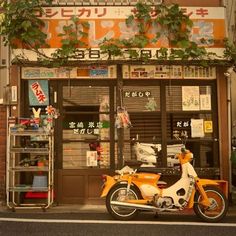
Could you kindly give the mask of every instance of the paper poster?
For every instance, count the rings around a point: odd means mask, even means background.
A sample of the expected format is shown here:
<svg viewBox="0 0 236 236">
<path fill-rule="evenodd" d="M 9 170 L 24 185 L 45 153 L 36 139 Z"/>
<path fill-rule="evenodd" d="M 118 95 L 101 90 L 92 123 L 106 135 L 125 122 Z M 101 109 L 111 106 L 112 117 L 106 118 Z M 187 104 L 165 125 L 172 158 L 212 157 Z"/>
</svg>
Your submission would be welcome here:
<svg viewBox="0 0 236 236">
<path fill-rule="evenodd" d="M 29 97 L 29 105 L 32 106 L 45 106 L 49 105 L 49 97 L 48 84 L 48 80 L 30 80 L 28 81 Z"/>
<path fill-rule="evenodd" d="M 212 121 L 204 121 L 204 132 L 207 133 L 213 133 L 213 126 Z"/>
<path fill-rule="evenodd" d="M 98 165 L 97 160 L 97 151 L 87 151 L 86 154 L 86 160 L 87 166 L 96 166 Z"/>
<path fill-rule="evenodd" d="M 183 86 L 182 89 L 182 107 L 183 111 L 196 111 L 200 110 L 199 97 L 199 86 Z"/>
<path fill-rule="evenodd" d="M 207 95 L 200 95 L 200 109 L 203 110 L 211 110 L 211 95 L 209 94 L 205 94 Z"/>
<path fill-rule="evenodd" d="M 191 119 L 191 136 L 192 138 L 197 137 L 204 137 L 204 120 L 202 119 Z"/>
</svg>

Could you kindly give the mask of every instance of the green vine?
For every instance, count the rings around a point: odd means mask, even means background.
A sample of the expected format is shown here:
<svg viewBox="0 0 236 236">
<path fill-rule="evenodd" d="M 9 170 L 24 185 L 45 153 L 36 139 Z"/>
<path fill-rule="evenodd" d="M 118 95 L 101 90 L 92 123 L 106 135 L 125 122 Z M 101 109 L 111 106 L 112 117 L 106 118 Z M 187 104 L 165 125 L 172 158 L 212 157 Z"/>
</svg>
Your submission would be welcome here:
<svg viewBox="0 0 236 236">
<path fill-rule="evenodd" d="M 58 66 L 66 64 L 69 60 L 73 59 L 77 59 L 79 56 L 79 47 L 83 46 L 87 46 L 86 43 L 78 39 L 87 38 L 88 34 L 88 33 L 80 29 L 88 29 L 90 25 L 86 22 L 80 22 L 79 18 L 72 15 L 71 20 L 71 24 L 63 26 L 63 31 L 65 31 L 57 36 L 62 37 L 61 42 L 61 48 L 59 48 L 53 53 L 52 54 L 51 60 L 54 60 L 54 66 Z M 50 64 L 52 62 L 49 60 L 44 61 L 44 65 L 46 61 L 46 63 Z"/>
<path fill-rule="evenodd" d="M 160 48 L 156 57 L 157 60 L 200 60 L 202 65 L 206 65 L 206 60 L 212 59 L 213 53 L 208 53 L 204 47 L 200 47 L 194 42 L 189 39 L 191 30 L 193 23 L 188 16 L 183 13 L 177 4 L 167 6 L 162 4 L 155 6 L 153 10 L 151 6 L 139 2 L 136 6 L 135 12 L 126 19 L 126 26 L 131 29 L 137 28 L 137 32 L 132 38 L 116 40 L 110 39 L 111 40 L 106 39 L 101 43 L 100 48 L 103 54 L 107 54 L 110 58 L 118 56 L 126 57 L 127 54 L 129 58 L 136 59 L 140 59 L 140 53 L 131 49 L 136 48 L 143 49 L 148 45 L 157 43 L 161 38 L 165 38 L 168 40 L 171 51 L 163 47 Z M 151 28 L 156 32 L 153 38 L 148 37 L 147 34 Z M 144 60 L 148 60 L 148 57 L 144 54 L 141 59 Z"/>
<path fill-rule="evenodd" d="M 4 12 L 5 10 L 4 18 L 1 23 L 1 35 L 5 35 L 4 40 L 5 45 L 9 44 L 8 45 L 13 48 L 17 48 L 20 45 L 26 48 L 38 50 L 41 46 L 47 47 L 46 41 L 47 35 L 41 30 L 46 24 L 36 16 L 35 12 L 43 13 L 40 1 L 38 0 L 34 0 L 28 1 L 24 0 L 22 1 L 11 1 L 11 4 L 4 0 L 3 6 Z M 47 0 L 45 1 L 47 4 L 51 4 L 52 0 Z"/>
<path fill-rule="evenodd" d="M 189 17 L 183 13 L 177 4 L 167 6 L 163 4 L 154 6 L 148 5 L 140 2 L 137 3 L 133 12 L 125 21 L 127 27 L 134 33 L 132 37 L 123 39 L 106 39 L 99 45 L 101 53 L 110 59 L 122 59 L 141 60 L 146 61 L 150 59 L 148 55 L 140 53 L 140 51 L 150 45 L 156 45 L 159 41 L 163 39 L 168 42 L 169 46 L 159 48 L 155 56 L 157 60 L 197 60 L 199 64 L 205 66 L 214 63 L 220 63 L 225 62 L 226 66 L 236 65 L 236 46 L 225 39 L 225 47 L 224 56 L 220 59 L 216 54 L 207 52 L 206 48 L 198 46 L 195 42 L 190 40 L 190 34 L 193 23 Z M 58 35 L 61 39 L 61 47 L 56 50 L 50 55 L 46 55 L 42 49 L 48 47 L 47 40 L 47 34 L 42 31 L 45 26 L 44 21 L 36 16 L 35 11 L 44 14 L 42 0 L 23 0 L 19 1 L 12 1 L 8 4 L 5 0 L 2 7 L 5 11 L 4 17 L 0 25 L 0 34 L 4 36 L 4 43 L 12 48 L 25 48 L 36 53 L 39 62 L 48 66 L 61 66 L 69 64 L 72 61 L 79 61 L 81 57 L 79 48 L 89 46 L 85 44 L 88 34 L 89 25 L 88 22 L 81 21 L 75 16 L 72 17 L 68 24 L 63 27 L 63 32 Z M 23 53 L 16 58 L 17 62 L 27 61 L 28 59 Z M 47 0 L 43 3 L 51 5 L 52 0 Z M 202 38 L 202 42 L 207 41 Z"/>
</svg>

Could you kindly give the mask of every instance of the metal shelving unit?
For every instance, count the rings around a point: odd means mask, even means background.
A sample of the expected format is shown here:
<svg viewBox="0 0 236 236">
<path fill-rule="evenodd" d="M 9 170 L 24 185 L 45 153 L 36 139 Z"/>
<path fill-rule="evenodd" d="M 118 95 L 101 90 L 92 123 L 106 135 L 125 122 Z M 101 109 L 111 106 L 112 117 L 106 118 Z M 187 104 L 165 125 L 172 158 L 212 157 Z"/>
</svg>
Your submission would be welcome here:
<svg viewBox="0 0 236 236">
<path fill-rule="evenodd" d="M 47 131 L 39 128 L 35 130 L 20 130 L 10 129 L 8 138 L 9 144 L 9 154 L 7 158 L 7 171 L 6 186 L 7 206 L 14 211 L 16 208 L 41 208 L 44 210 L 51 206 L 53 202 L 54 196 L 54 139 L 53 130 Z M 43 158 L 44 165 L 39 165 Z"/>
</svg>

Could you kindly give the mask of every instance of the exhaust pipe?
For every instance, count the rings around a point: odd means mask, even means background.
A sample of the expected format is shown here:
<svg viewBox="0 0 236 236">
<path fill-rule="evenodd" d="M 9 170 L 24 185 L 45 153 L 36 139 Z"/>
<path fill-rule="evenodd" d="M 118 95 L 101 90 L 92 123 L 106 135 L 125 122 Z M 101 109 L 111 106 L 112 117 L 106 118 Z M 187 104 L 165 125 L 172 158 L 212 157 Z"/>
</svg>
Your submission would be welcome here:
<svg viewBox="0 0 236 236">
<path fill-rule="evenodd" d="M 170 212 L 179 211 L 179 209 L 163 208 L 158 208 L 154 206 L 148 205 L 143 205 L 139 204 L 131 203 L 116 201 L 112 201 L 109 203 L 113 206 L 118 206 L 128 208 L 134 208 L 139 210 L 156 211 L 163 212 L 165 211 Z"/>
<path fill-rule="evenodd" d="M 110 203 L 112 204 L 110 205 L 124 207 L 129 208 L 133 208 L 141 210 L 149 210 L 149 211 L 151 210 L 156 211 L 160 209 L 154 206 L 147 205 L 143 205 L 139 204 L 131 203 L 116 201 L 111 201 Z"/>
</svg>

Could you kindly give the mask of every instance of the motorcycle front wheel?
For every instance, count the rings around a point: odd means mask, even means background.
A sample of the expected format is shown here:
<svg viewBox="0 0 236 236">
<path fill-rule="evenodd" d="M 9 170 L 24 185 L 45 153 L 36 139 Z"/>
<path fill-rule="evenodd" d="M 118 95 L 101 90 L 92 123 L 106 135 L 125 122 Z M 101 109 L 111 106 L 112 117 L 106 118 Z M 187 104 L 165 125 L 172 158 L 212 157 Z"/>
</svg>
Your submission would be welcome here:
<svg viewBox="0 0 236 236">
<path fill-rule="evenodd" d="M 107 210 L 113 218 L 120 220 L 130 220 L 134 218 L 139 214 L 139 210 L 132 208 L 125 207 L 121 206 L 112 205 L 110 201 L 118 201 L 123 202 L 129 200 L 134 200 L 141 199 L 141 195 L 137 187 L 131 185 L 129 190 L 127 194 L 127 184 L 120 184 L 115 186 L 109 191 L 109 192 L 106 198 L 106 206 Z"/>
<path fill-rule="evenodd" d="M 194 206 L 193 208 L 196 215 L 200 217 L 204 221 L 213 223 L 218 222 L 224 218 L 227 213 L 228 209 L 228 202 L 224 194 L 219 188 L 212 186 L 208 186 L 204 188 L 204 189 L 208 198 L 209 198 L 211 205 L 207 207 L 201 204 L 202 198 L 199 192 L 196 193 L 194 201 L 195 201 Z"/>
</svg>

